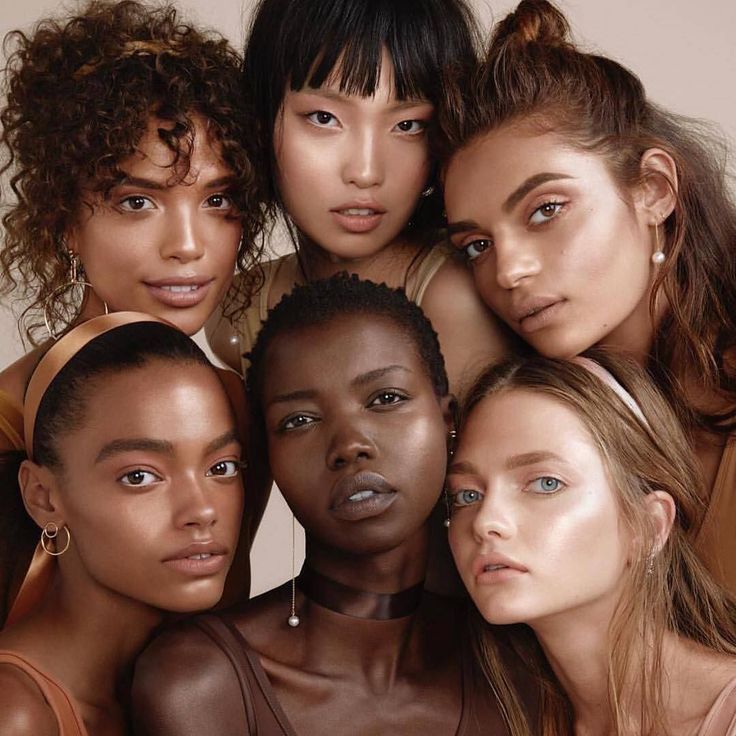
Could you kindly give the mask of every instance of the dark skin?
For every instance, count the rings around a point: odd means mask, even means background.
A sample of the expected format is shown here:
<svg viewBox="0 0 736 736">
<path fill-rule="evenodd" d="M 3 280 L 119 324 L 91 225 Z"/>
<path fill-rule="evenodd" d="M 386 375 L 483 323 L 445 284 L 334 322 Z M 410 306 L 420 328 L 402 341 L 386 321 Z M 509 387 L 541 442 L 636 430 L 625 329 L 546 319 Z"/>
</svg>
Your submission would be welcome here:
<svg viewBox="0 0 736 736">
<path fill-rule="evenodd" d="M 387 318 L 350 314 L 325 324 L 277 336 L 268 351 L 264 401 L 270 463 L 275 479 L 307 535 L 306 561 L 314 570 L 334 580 L 365 591 L 390 594 L 421 582 L 425 575 L 428 542 L 427 521 L 444 485 L 450 397 L 438 398 L 411 338 Z M 344 733 L 347 722 L 353 735 L 456 733 L 462 709 L 459 605 L 428 593 L 415 613 L 388 621 L 348 618 L 309 601 L 297 590 L 296 607 L 302 623 L 296 628 L 289 628 L 290 587 L 288 583 L 227 614 L 257 654 L 290 724 L 297 734 Z M 188 627 L 166 633 L 139 659 L 134 686 L 134 708 L 141 733 L 184 736 L 205 731 L 223 736 L 248 733 L 242 698 L 229 661 L 198 629 Z M 380 513 L 344 518 L 351 501 L 340 500 L 339 481 L 364 470 L 384 477 L 394 497 Z M 484 722 L 484 733 L 499 733 L 491 721 Z"/>
<path fill-rule="evenodd" d="M 49 468 L 25 460 L 19 477 L 26 508 L 40 528 L 50 521 L 73 530 L 69 548 L 58 559 L 58 571 L 40 603 L 30 614 L 0 633 L 0 650 L 10 650 L 28 659 L 65 689 L 76 703 L 87 730 L 95 736 L 121 736 L 128 732 L 125 708 L 134 659 L 168 610 L 186 613 L 211 607 L 219 599 L 236 545 L 242 507 L 242 485 L 238 465 L 241 449 L 229 401 L 215 372 L 206 366 L 153 360 L 142 367 L 90 381 L 82 425 L 59 438 L 56 448 L 62 467 Z M 4 663 L 0 667 L 0 733 L 12 736 L 58 736 L 57 720 L 37 686 L 17 667 Z M 219 558 L 217 569 L 186 572 L 169 562 L 193 544 Z"/>
</svg>

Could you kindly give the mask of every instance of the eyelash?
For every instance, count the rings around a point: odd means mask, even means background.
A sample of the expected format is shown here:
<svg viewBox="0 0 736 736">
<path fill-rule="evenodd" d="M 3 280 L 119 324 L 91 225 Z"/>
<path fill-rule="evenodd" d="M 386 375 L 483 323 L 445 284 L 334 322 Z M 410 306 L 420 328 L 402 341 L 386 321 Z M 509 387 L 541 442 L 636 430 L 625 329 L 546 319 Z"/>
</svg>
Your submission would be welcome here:
<svg viewBox="0 0 736 736">
<path fill-rule="evenodd" d="M 408 400 L 409 398 L 406 394 L 394 389 L 383 389 L 373 396 L 368 403 L 368 407 L 381 406 L 390 406 L 398 404 Z M 384 403 L 379 403 L 379 399 L 384 397 L 390 397 L 393 399 Z"/>
<path fill-rule="evenodd" d="M 333 114 L 324 110 L 316 110 L 305 115 L 306 119 L 318 127 L 324 128 L 327 127 L 337 127 L 334 125 L 327 124 L 332 121 L 339 122 L 336 116 Z M 329 117 L 329 121 L 320 122 L 317 118 L 322 115 Z"/>
<path fill-rule="evenodd" d="M 540 476 L 534 479 L 527 487 L 529 492 L 541 495 L 553 495 L 563 490 L 566 486 L 561 480 L 553 476 L 548 476 Z M 549 480 L 553 481 L 557 484 L 555 488 L 550 490 L 534 490 L 530 487 L 535 483 L 542 481 L 549 481 Z"/>
<path fill-rule="evenodd" d="M 456 492 L 449 492 L 450 501 L 453 507 L 460 508 L 472 505 L 481 502 L 483 497 L 481 492 L 473 489 L 462 489 Z M 460 501 L 460 498 L 463 494 L 477 494 L 477 498 L 473 500 Z"/>
<path fill-rule="evenodd" d="M 118 207 L 125 212 L 142 212 L 151 210 L 156 208 L 155 205 L 150 198 L 142 195 L 129 195 L 119 200 Z M 151 207 L 145 207 L 135 208 L 131 206 L 125 206 L 130 204 L 134 200 L 150 203 Z"/>
<path fill-rule="evenodd" d="M 556 200 L 549 200 L 534 209 L 529 218 L 529 224 L 533 226 L 543 226 L 560 215 L 560 213 L 564 208 L 567 203 Z M 553 213 L 548 217 L 542 216 L 542 220 L 538 222 L 533 222 L 532 220 L 537 213 L 541 214 L 543 209 L 553 207 Z"/>
</svg>

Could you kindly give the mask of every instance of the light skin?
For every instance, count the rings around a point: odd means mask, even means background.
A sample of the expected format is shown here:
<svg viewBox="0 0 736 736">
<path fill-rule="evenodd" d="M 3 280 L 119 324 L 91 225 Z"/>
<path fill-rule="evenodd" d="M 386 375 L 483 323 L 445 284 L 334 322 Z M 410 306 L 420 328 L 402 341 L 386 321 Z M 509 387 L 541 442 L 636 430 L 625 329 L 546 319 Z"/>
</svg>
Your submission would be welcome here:
<svg viewBox="0 0 736 736">
<path fill-rule="evenodd" d="M 629 566 L 639 555 L 655 553 L 664 544 L 673 522 L 675 509 L 672 497 L 663 491 L 652 491 L 643 502 L 655 530 L 655 538 L 644 551 L 620 516 L 617 493 L 592 437 L 573 410 L 550 396 L 524 389 L 502 390 L 483 399 L 470 413 L 448 474 L 448 489 L 453 499 L 453 514 L 449 532 L 450 544 L 462 578 L 482 616 L 494 624 L 526 623 L 533 629 L 555 673 L 574 706 L 576 736 L 612 734 L 608 705 L 609 627 L 627 580 Z M 670 679 L 664 695 L 671 734 L 693 734 L 722 688 L 736 673 L 734 661 L 667 634 L 663 651 L 664 670 Z M 624 694 L 633 704 L 628 733 L 638 733 L 635 683 Z"/>
<path fill-rule="evenodd" d="M 173 152 L 159 139 L 158 127 L 170 127 L 172 123 L 152 118 L 138 145 L 136 153 L 119 165 L 128 177 L 105 197 L 92 191 L 84 191 L 75 220 L 65 237 L 66 246 L 79 255 L 86 279 L 92 286 L 80 317 L 84 320 L 104 313 L 106 303 L 109 311 L 137 311 L 155 315 L 168 321 L 188 334 L 197 332 L 221 302 L 232 281 L 241 231 L 240 223 L 229 193 L 233 174 L 221 159 L 217 143 L 210 140 L 204 120 L 195 116 L 194 141 L 189 172 L 181 181 L 173 167 Z M 30 352 L 0 373 L 0 387 L 22 406 L 25 387 L 42 349 Z"/>
<path fill-rule="evenodd" d="M 409 588 L 423 579 L 427 558 L 427 520 L 444 482 L 450 397 L 439 398 L 412 340 L 394 323 L 375 315 L 347 315 L 316 326 L 284 333 L 275 338 L 267 353 L 263 394 L 270 461 L 276 481 L 307 534 L 306 561 L 318 572 L 359 590 L 389 593 Z M 297 589 L 295 606 L 301 621 L 297 628 L 287 626 L 290 587 L 287 583 L 227 615 L 255 651 L 296 734 L 340 733 L 349 722 L 351 733 L 364 736 L 386 733 L 456 733 L 461 707 L 458 633 L 462 625 L 447 600 L 430 596 L 413 614 L 382 621 L 341 616 L 309 600 Z M 196 630 L 164 633 L 143 656 L 136 677 L 134 699 L 140 717 L 156 712 L 154 732 L 181 736 L 201 732 L 199 713 L 207 713 L 209 728 L 226 735 L 248 732 L 243 716 L 242 695 L 229 661 Z M 368 498 L 344 499 L 345 482 L 353 482 L 350 493 L 367 493 Z M 162 684 L 160 673 L 174 669 L 185 674 Z M 200 676 L 192 682 L 194 664 Z M 499 722 L 488 724 L 494 734 Z"/>
<path fill-rule="evenodd" d="M 288 213 L 299 230 L 301 256 L 308 280 L 328 277 L 345 270 L 370 280 L 402 288 L 415 258 L 420 260 L 426 245 L 402 235 L 431 176 L 426 128 L 433 115 L 433 106 L 425 99 L 398 100 L 393 89 L 393 64 L 385 52 L 375 95 L 366 97 L 342 92 L 333 77 L 320 88 L 287 89 L 274 130 L 274 146 L 278 169 L 278 186 Z M 473 288 L 471 276 L 463 263 L 446 260 L 429 283 L 421 305 L 438 333 L 452 390 L 457 390 L 465 377 L 485 362 L 496 360 L 507 351 L 507 339 Z M 216 315 L 207 327 L 208 338 L 216 354 L 234 369 L 241 370 L 239 342 L 228 321 Z M 305 277 L 295 257 L 282 262 L 269 294 L 269 308 Z"/>
<path fill-rule="evenodd" d="M 528 121 L 510 123 L 478 137 L 453 157 L 445 174 L 445 198 L 452 243 L 469 258 L 478 292 L 495 313 L 536 350 L 550 357 L 571 357 L 596 344 L 623 349 L 643 361 L 651 348 L 655 325 L 665 304 L 658 304 L 654 322 L 649 311 L 650 290 L 657 267 L 650 259 L 657 246 L 655 229 L 674 208 L 674 195 L 667 181 L 677 181 L 673 159 L 658 149 L 646 150 L 641 159 L 642 184 L 629 188 L 617 184 L 603 155 L 576 148 L 555 131 L 545 131 Z"/>
<path fill-rule="evenodd" d="M 0 634 L 0 646 L 21 653 L 61 683 L 80 705 L 81 714 L 90 733 L 119 735 L 126 731 L 119 693 L 127 691 L 132 660 L 163 616 L 163 611 L 187 612 L 212 607 L 220 597 L 238 539 L 243 500 L 239 463 L 241 450 L 230 405 L 216 374 L 206 366 L 154 360 L 141 367 L 91 382 L 82 426 L 65 434 L 56 445 L 62 468 L 45 467 L 26 460 L 21 468 L 20 481 L 26 508 L 40 528 L 51 522 L 71 530 L 70 548 L 58 558 L 58 573 L 40 605 L 30 615 Z M 24 733 L 56 733 L 55 718 L 41 695 L 16 668 L 0 666 L 0 712 L 6 720 L 30 723 Z M 64 546 L 66 532 L 58 536 Z"/>
</svg>

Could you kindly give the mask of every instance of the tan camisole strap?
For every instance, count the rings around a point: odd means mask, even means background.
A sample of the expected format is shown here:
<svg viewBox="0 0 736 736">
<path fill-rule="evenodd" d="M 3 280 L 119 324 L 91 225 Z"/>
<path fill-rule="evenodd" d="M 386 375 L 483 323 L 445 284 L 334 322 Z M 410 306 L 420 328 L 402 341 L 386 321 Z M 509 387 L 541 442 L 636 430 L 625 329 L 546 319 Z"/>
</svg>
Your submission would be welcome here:
<svg viewBox="0 0 736 736">
<path fill-rule="evenodd" d="M 59 736 L 88 736 L 83 720 L 72 697 L 57 683 L 36 666 L 24 657 L 16 653 L 8 651 L 0 651 L 0 663 L 15 666 L 31 678 L 47 701 L 57 719 L 59 727 Z"/>
<path fill-rule="evenodd" d="M 733 678 L 721 692 L 711 708 L 700 729 L 698 736 L 736 736 L 736 678 Z"/>
<path fill-rule="evenodd" d="M 24 446 L 23 437 L 23 416 L 22 411 L 9 394 L 0 390 L 0 450 L 22 450 Z"/>
<path fill-rule="evenodd" d="M 444 245 L 437 245 L 429 250 L 419 263 L 414 267 L 410 267 L 409 276 L 406 286 L 406 293 L 408 298 L 421 307 L 426 290 L 432 279 L 441 267 L 452 255 L 454 249 Z"/>
</svg>

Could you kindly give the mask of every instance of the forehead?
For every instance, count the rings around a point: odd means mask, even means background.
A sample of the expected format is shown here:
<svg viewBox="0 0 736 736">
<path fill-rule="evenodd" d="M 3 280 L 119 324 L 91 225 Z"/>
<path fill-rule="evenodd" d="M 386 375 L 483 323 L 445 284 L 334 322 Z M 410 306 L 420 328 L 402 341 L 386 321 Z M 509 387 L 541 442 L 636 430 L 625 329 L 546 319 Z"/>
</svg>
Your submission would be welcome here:
<svg viewBox="0 0 736 736">
<path fill-rule="evenodd" d="M 575 411 L 560 400 L 540 392 L 524 389 L 503 389 L 482 399 L 471 411 L 462 429 L 457 455 L 470 454 L 483 462 L 500 463 L 514 455 L 531 452 L 552 452 L 570 461 L 603 470 L 603 462 L 597 446 L 587 427 Z"/>
<path fill-rule="evenodd" d="M 350 314 L 335 317 L 323 323 L 282 333 L 275 338 L 266 352 L 264 370 L 264 392 L 266 396 L 283 391 L 285 386 L 297 384 L 323 385 L 327 387 L 348 384 L 357 376 L 391 365 L 402 365 L 415 375 L 429 381 L 429 370 L 421 360 L 416 343 L 405 328 L 387 317 L 370 314 Z"/>
</svg>

